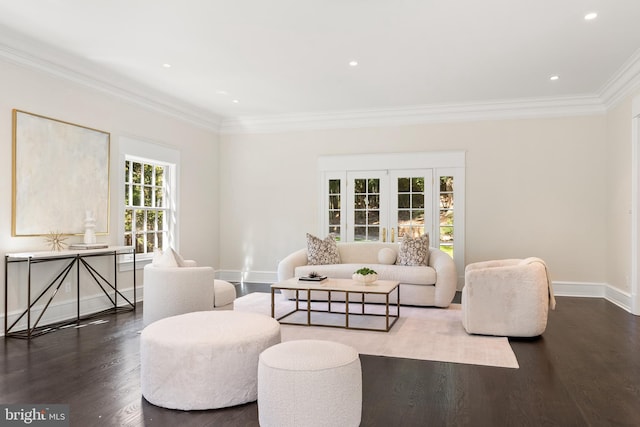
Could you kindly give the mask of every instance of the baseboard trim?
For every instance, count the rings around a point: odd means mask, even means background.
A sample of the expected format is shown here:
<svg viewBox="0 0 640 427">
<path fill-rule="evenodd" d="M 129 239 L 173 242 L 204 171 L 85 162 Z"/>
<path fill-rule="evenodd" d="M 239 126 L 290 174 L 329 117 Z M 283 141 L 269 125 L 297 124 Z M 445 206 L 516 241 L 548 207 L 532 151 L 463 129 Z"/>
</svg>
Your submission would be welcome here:
<svg viewBox="0 0 640 427">
<path fill-rule="evenodd" d="M 277 272 L 263 271 L 250 271 L 228 270 L 216 270 L 216 278 L 230 282 L 243 283 L 267 283 L 271 284 L 277 282 Z"/>
<path fill-rule="evenodd" d="M 77 300 L 72 299 L 67 301 L 55 302 L 55 301 L 50 304 L 39 323 L 42 326 L 75 319 L 77 315 Z M 80 298 L 80 316 L 82 317 L 101 312 L 113 307 L 105 295 L 102 293 Z M 8 314 L 8 324 L 10 325 L 22 314 L 23 310 L 14 310 Z M 34 307 L 31 312 L 31 319 L 33 323 L 40 316 L 43 307 Z M 133 288 L 118 290 L 128 299 L 133 301 Z M 142 301 L 143 297 L 142 286 L 136 287 L 136 302 Z M 14 330 L 26 329 L 26 315 L 14 328 Z M 118 307 L 126 307 L 129 305 L 120 297 L 118 297 Z M 4 328 L 0 332 L 0 336 L 4 336 Z M 0 317 L 1 321 L 4 322 L 4 313 Z"/>
</svg>

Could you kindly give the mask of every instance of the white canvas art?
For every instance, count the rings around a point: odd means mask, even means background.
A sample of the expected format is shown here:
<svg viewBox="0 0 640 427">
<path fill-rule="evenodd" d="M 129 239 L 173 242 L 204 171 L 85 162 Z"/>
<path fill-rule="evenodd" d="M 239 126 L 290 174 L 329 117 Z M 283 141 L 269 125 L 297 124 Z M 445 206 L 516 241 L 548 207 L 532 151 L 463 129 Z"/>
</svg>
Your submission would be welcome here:
<svg viewBox="0 0 640 427">
<path fill-rule="evenodd" d="M 57 232 L 68 234 L 82 234 L 85 230 L 85 218 L 88 211 L 92 212 L 96 222 L 95 233 L 108 233 L 109 177 L 109 156 L 110 134 L 100 131 L 24 112 L 14 110 L 13 232 L 13 236 L 42 235 Z"/>
</svg>

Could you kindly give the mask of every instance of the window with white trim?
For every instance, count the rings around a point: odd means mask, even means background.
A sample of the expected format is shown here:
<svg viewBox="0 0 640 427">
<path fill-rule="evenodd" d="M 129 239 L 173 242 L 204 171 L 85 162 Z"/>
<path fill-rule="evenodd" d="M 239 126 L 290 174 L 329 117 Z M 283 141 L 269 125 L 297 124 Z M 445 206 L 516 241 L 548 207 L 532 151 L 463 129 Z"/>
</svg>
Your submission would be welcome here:
<svg viewBox="0 0 640 427">
<path fill-rule="evenodd" d="M 144 262 L 137 263 L 135 268 L 142 268 L 152 257 L 153 249 L 165 249 L 171 247 L 179 251 L 179 199 L 180 151 L 169 146 L 139 139 L 122 136 L 119 138 L 118 185 L 118 216 L 119 244 L 134 246 L 136 250 L 136 260 Z M 123 256 L 121 262 L 124 268 L 130 268 L 131 256 Z"/>
<path fill-rule="evenodd" d="M 171 217 L 172 206 L 170 201 L 168 183 L 170 182 L 171 166 L 167 164 L 147 159 L 141 159 L 126 155 L 125 165 L 124 238 L 125 245 L 134 246 L 138 255 L 151 254 L 156 249 L 164 249 L 169 239 L 169 229 L 167 218 Z"/>
</svg>

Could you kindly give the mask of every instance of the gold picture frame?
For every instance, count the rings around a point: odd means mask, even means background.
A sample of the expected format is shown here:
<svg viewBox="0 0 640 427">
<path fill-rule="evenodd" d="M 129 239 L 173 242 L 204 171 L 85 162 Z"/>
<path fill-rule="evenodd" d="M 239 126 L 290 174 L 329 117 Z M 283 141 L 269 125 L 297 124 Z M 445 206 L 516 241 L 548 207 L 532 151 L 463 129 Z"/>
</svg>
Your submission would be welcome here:
<svg viewBox="0 0 640 427">
<path fill-rule="evenodd" d="M 89 213 L 96 219 L 95 234 L 108 234 L 109 230 L 110 158 L 110 133 L 15 109 L 13 113 L 12 206 L 12 236 L 42 236 L 55 232 L 63 234 L 82 234 L 84 230 L 84 221 Z"/>
</svg>

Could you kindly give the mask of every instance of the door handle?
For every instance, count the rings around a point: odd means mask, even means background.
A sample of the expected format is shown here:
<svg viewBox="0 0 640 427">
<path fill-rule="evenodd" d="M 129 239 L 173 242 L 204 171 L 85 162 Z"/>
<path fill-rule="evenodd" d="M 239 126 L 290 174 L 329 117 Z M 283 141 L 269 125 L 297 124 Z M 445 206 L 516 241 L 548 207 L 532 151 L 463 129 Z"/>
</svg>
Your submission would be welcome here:
<svg viewBox="0 0 640 427">
<path fill-rule="evenodd" d="M 391 228 L 391 242 L 394 243 L 395 241 L 395 232 L 394 228 Z"/>
<path fill-rule="evenodd" d="M 387 234 L 386 228 L 383 228 L 382 231 L 382 242 L 386 242 L 386 232 Z"/>
</svg>

